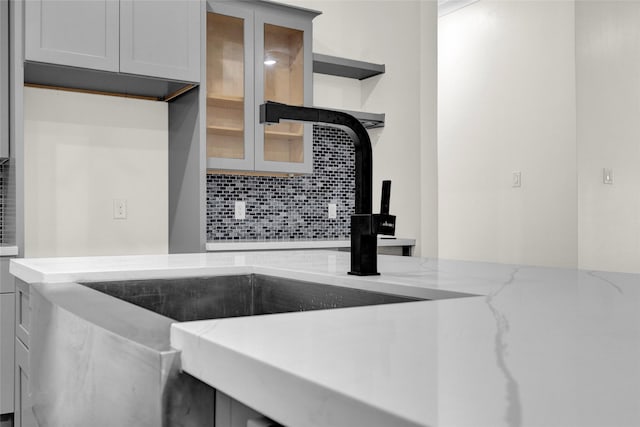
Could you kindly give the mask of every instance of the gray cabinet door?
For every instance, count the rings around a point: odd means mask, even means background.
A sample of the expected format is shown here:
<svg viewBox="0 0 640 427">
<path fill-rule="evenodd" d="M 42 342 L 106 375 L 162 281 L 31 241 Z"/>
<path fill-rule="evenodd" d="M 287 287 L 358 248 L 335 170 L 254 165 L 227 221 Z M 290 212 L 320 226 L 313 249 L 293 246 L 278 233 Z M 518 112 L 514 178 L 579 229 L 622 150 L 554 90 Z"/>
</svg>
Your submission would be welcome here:
<svg viewBox="0 0 640 427">
<path fill-rule="evenodd" d="M 119 13 L 119 2 L 112 0 L 73 1 L 64 0 L 30 0 L 25 2 L 25 60 L 109 71 L 118 71 Z"/>
<path fill-rule="evenodd" d="M 193 82 L 200 82 L 200 45 L 201 3 L 193 0 L 120 0 L 120 72 Z"/>
<path fill-rule="evenodd" d="M 15 341 L 15 365 L 14 396 L 15 402 L 14 423 L 14 427 L 38 427 L 32 408 L 32 402 L 29 387 L 29 351 L 17 338 Z"/>
<path fill-rule="evenodd" d="M 18 279 L 15 279 L 15 335 L 27 348 L 29 347 L 30 309 L 29 299 L 30 295 L 29 284 L 26 283 Z"/>
<path fill-rule="evenodd" d="M 205 37 L 207 69 L 205 78 L 203 78 L 206 93 L 207 163 L 207 169 L 254 171 L 254 79 L 254 21 L 252 4 L 243 2 L 224 2 L 208 1 L 207 6 L 207 31 Z M 242 127 L 241 155 L 227 157 L 210 155 L 209 148 L 216 145 L 216 134 L 217 114 L 225 120 L 234 115 L 217 107 L 216 99 L 218 92 L 222 92 L 222 100 L 226 95 L 223 90 L 234 88 L 242 88 L 241 95 L 242 100 L 238 105 L 229 107 L 240 116 L 240 126 L 236 116 L 231 127 Z M 217 41 L 218 46 L 214 46 L 216 37 L 211 40 L 211 30 L 214 30 L 215 22 L 211 15 L 219 15 L 238 19 L 242 24 L 242 39 L 231 38 Z M 241 52 L 240 56 L 232 54 L 230 59 L 215 60 L 228 55 L 234 50 Z M 224 132 L 222 128 L 220 140 L 224 140 Z M 237 72 L 240 67 L 243 72 Z"/>
<path fill-rule="evenodd" d="M 286 13 L 281 10 L 266 9 L 258 10 L 255 15 L 255 53 L 256 57 L 255 94 L 255 111 L 256 123 L 259 115 L 259 106 L 268 100 L 289 104 L 313 106 L 312 65 L 312 18 L 306 13 L 293 9 Z M 305 123 L 300 130 L 283 130 L 285 135 L 289 132 L 295 135 L 301 132 L 301 142 L 298 137 L 288 140 L 290 144 L 296 143 L 300 145 L 294 150 L 290 148 L 296 160 L 273 157 L 269 158 L 268 151 L 282 152 L 281 146 L 286 144 L 278 142 L 270 149 L 267 142 L 268 131 L 275 127 L 256 124 L 255 133 L 255 171 L 294 173 L 313 173 L 312 124 Z M 274 71 L 271 76 L 267 76 L 267 71 L 270 67 L 265 60 L 271 57 L 267 45 L 281 55 L 286 51 L 285 62 L 290 61 L 285 68 L 286 79 L 279 79 L 278 71 Z M 280 30 L 295 31 L 302 35 L 302 49 L 296 53 L 289 51 L 290 46 L 285 45 L 293 40 L 293 35 L 285 42 L 283 34 L 278 34 Z M 277 29 L 270 44 L 267 40 L 267 26 Z M 286 92 L 285 99 L 277 98 Z M 267 100 L 266 92 L 273 92 Z M 297 96 L 292 96 L 292 92 L 298 92 Z M 283 138 L 279 135 L 276 139 Z"/>
</svg>

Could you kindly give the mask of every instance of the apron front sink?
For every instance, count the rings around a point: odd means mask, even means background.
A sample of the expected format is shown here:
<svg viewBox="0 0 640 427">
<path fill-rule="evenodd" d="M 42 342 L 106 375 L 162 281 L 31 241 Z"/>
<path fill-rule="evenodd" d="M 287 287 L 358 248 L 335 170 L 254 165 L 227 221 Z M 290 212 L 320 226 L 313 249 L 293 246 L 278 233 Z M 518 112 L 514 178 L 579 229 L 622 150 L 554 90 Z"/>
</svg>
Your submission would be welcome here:
<svg viewBox="0 0 640 427">
<path fill-rule="evenodd" d="M 153 279 L 99 282 L 85 282 L 81 284 L 96 290 L 152 311 L 180 322 L 221 318 L 352 307 L 407 302 L 424 301 L 425 299 L 390 294 L 257 274 L 166 279 Z"/>
</svg>

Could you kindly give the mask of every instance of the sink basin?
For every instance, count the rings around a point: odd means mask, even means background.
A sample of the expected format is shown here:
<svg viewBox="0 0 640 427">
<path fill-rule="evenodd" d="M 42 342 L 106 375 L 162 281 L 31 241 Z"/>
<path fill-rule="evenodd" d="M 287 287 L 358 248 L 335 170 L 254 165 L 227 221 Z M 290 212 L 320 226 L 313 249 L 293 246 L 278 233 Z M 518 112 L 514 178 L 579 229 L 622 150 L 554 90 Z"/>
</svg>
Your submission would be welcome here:
<svg viewBox="0 0 640 427">
<path fill-rule="evenodd" d="M 382 293 L 257 274 L 168 279 L 154 279 L 100 282 L 84 282 L 80 284 L 126 301 L 180 322 L 209 319 L 340 308 L 419 301 L 426 299 L 386 294 Z"/>
</svg>

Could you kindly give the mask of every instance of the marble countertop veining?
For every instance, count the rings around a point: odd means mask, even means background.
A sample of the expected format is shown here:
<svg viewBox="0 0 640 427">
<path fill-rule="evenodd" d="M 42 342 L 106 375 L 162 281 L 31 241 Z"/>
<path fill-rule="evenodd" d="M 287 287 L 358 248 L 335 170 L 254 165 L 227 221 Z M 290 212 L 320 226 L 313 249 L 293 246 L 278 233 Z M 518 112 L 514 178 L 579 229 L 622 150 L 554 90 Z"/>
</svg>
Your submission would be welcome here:
<svg viewBox="0 0 640 427">
<path fill-rule="evenodd" d="M 310 251 L 231 253 L 11 260 L 11 272 L 27 282 L 48 282 L 243 273 L 253 272 L 410 295 L 423 295 L 431 290 L 466 292 L 479 296 L 378 306 L 181 323 L 172 324 L 171 345 L 182 351 L 182 369 L 287 426 L 533 426 L 609 426 L 640 426 L 640 275 L 388 256 L 379 256 L 380 277 L 348 277 L 349 253 Z"/>
</svg>

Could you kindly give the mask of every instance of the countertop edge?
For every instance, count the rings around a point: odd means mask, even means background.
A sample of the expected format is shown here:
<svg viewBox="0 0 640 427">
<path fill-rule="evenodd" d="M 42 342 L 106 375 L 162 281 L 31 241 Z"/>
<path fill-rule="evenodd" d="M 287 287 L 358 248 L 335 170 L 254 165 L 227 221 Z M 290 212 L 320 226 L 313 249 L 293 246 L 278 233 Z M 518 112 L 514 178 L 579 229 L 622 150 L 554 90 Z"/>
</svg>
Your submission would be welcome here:
<svg viewBox="0 0 640 427">
<path fill-rule="evenodd" d="M 189 323 L 175 323 L 171 325 L 170 339 L 172 346 L 181 352 L 182 369 L 204 382 L 239 400 L 271 418 L 286 425 L 307 425 L 311 427 L 321 427 L 339 413 L 340 425 L 365 425 L 375 427 L 424 427 L 421 423 L 413 421 L 374 405 L 370 405 L 338 390 L 271 365 L 264 361 L 220 344 L 206 337 L 206 331 L 214 330 L 218 320 L 198 321 L 202 328 L 197 334 L 190 330 Z M 266 394 L 252 388 L 246 388 L 244 384 L 249 383 L 256 377 L 271 384 L 271 393 Z M 324 408 L 323 414 L 316 414 L 316 419 L 308 416 L 319 402 L 325 401 L 331 399 L 331 409 Z M 211 360 L 216 360 L 217 365 L 225 368 L 217 370 L 209 369 Z M 292 406 L 291 401 L 296 401 L 296 405 Z M 198 347 L 198 351 L 190 351 Z"/>
<path fill-rule="evenodd" d="M 303 240 L 281 241 L 222 241 L 206 242 L 206 251 L 230 251 L 263 250 L 311 249 L 344 248 L 348 248 L 351 244 L 350 240 Z M 378 247 L 388 247 L 415 246 L 417 240 L 410 238 L 395 238 L 391 239 L 378 237 Z"/>
</svg>

